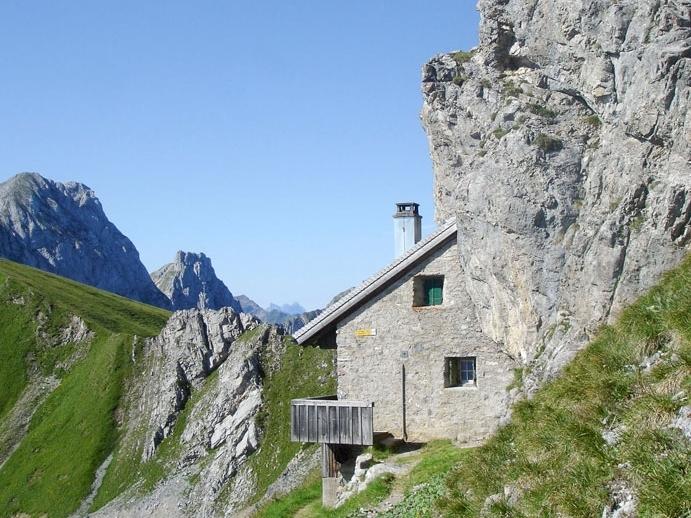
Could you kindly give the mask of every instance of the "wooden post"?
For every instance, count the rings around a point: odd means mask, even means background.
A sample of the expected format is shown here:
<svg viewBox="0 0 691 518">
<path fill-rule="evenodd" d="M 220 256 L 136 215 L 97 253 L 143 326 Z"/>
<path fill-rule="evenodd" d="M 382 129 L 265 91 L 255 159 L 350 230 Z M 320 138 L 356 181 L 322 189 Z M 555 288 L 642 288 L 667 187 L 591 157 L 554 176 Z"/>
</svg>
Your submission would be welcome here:
<svg viewBox="0 0 691 518">
<path fill-rule="evenodd" d="M 327 508 L 332 508 L 336 505 L 338 494 L 338 479 L 339 465 L 335 457 L 334 445 L 322 443 L 321 447 L 322 455 L 322 505 Z"/>
</svg>

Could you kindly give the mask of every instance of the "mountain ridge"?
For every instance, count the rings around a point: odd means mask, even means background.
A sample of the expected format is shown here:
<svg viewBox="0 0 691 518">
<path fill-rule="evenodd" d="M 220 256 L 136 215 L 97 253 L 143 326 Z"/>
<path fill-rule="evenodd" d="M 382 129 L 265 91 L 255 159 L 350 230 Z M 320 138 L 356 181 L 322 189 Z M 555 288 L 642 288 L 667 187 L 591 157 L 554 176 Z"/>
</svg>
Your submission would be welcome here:
<svg viewBox="0 0 691 518">
<path fill-rule="evenodd" d="M 139 301 L 164 308 L 169 308 L 169 301 L 153 284 L 134 244 L 109 221 L 94 191 L 85 185 L 77 182 L 56 183 L 36 173 L 21 173 L 0 184 L 0 256 L 50 272 Z"/>
</svg>

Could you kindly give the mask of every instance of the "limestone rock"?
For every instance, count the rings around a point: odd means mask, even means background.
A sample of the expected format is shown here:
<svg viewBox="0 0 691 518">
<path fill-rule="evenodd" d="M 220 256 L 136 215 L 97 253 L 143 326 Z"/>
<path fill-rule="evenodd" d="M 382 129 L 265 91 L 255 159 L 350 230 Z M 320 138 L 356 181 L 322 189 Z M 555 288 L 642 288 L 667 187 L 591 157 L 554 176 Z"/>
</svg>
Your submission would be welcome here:
<svg viewBox="0 0 691 518">
<path fill-rule="evenodd" d="M 148 460 L 154 453 L 161 441 L 171 433 L 179 413 L 188 401 L 191 391 L 196 388 L 213 372 L 226 361 L 231 351 L 231 347 L 242 333 L 259 325 L 258 321 L 250 316 L 236 313 L 231 308 L 224 308 L 218 311 L 208 310 L 187 310 L 174 313 L 159 336 L 148 341 L 147 346 L 150 361 L 155 365 L 143 390 L 143 399 L 149 403 L 146 413 L 150 438 L 147 446 L 144 450 L 144 460 Z M 248 384 L 257 373 L 248 368 L 240 372 L 234 372 L 235 378 L 229 380 L 229 384 L 224 386 L 224 396 L 230 399 L 215 409 L 222 413 L 232 401 L 231 394 L 238 393 L 245 395 Z M 241 351 L 233 351 L 242 357 Z"/>
<path fill-rule="evenodd" d="M 691 121 L 688 110 L 691 76 L 691 29 L 688 0 L 480 0 L 478 5 L 482 16 L 479 47 L 470 52 L 438 55 L 422 68 L 422 121 L 428 136 L 435 172 L 434 193 L 438 223 L 455 216 L 458 222 L 459 257 L 468 293 L 485 335 L 502 344 L 506 352 L 532 366 L 527 382 L 531 388 L 565 364 L 602 323 L 606 322 L 688 253 L 691 238 Z"/>
<path fill-rule="evenodd" d="M 205 254 L 178 251 L 174 261 L 162 267 L 150 275 L 153 281 L 160 290 L 170 299 L 173 310 L 194 309 L 219 309 L 223 307 L 229 307 L 238 313 L 242 311 L 241 306 L 224 283 L 216 275 L 210 260 Z"/>
<path fill-rule="evenodd" d="M 92 515 L 103 517 L 138 516 L 144 517 L 167 516 L 233 516 L 255 491 L 253 474 L 246 461 L 259 447 L 261 438 L 256 417 L 262 406 L 262 369 L 259 355 L 268 350 L 281 356 L 283 346 L 282 329 L 264 325 L 250 315 L 236 313 L 230 307 L 219 310 L 188 310 L 175 312 L 159 335 L 145 341 L 141 355 L 137 360 L 141 374 L 130 388 L 123 405 L 128 414 L 124 417 L 123 444 L 142 453 L 142 460 L 151 461 L 163 440 L 175 429 L 178 448 L 166 467 L 166 476 L 153 490 L 143 494 L 134 487 Z M 222 490 L 229 496 L 219 503 Z M 248 330 L 254 332 L 241 337 Z M 185 412 L 184 421 L 179 417 Z"/>
<path fill-rule="evenodd" d="M 168 300 L 154 285 L 139 258 L 139 253 L 130 240 L 121 233 L 107 218 L 95 193 L 85 185 L 73 182 L 61 183 L 48 180 L 35 173 L 22 173 L 0 184 L 0 256 L 85 283 L 123 296 L 165 308 L 169 306 Z"/>
</svg>

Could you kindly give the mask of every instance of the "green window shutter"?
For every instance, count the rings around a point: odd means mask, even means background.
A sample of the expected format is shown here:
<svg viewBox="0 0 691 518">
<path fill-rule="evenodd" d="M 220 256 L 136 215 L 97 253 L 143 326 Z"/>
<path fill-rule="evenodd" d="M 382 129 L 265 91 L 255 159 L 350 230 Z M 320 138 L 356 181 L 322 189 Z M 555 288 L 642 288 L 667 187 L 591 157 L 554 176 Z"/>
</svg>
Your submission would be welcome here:
<svg viewBox="0 0 691 518">
<path fill-rule="evenodd" d="M 441 305 L 443 301 L 443 278 L 431 278 L 426 280 L 425 285 L 425 305 Z"/>
</svg>

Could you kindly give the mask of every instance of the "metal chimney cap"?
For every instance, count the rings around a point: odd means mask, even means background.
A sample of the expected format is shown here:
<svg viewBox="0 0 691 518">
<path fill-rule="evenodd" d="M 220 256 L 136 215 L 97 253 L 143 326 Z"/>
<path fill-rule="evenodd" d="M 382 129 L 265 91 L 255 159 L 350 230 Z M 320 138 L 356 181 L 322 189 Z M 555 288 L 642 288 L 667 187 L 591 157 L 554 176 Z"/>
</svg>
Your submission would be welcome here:
<svg viewBox="0 0 691 518">
<path fill-rule="evenodd" d="M 421 217 L 419 214 L 419 204 L 414 202 L 400 202 L 396 204 L 396 211 L 393 217 Z"/>
</svg>

